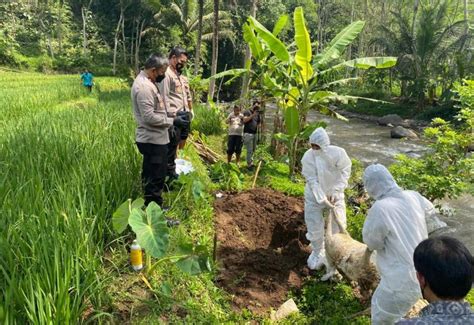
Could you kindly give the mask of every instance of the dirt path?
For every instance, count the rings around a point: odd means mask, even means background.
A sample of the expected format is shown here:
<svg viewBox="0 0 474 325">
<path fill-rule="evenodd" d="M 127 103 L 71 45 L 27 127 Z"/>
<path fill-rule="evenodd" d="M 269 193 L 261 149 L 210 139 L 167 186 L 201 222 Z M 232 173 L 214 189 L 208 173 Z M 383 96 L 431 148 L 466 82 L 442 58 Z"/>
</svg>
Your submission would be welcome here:
<svg viewBox="0 0 474 325">
<path fill-rule="evenodd" d="M 304 221 L 303 199 L 288 197 L 280 193 L 267 189 L 257 189 L 232 195 L 227 195 L 215 201 L 216 227 L 218 244 L 217 257 L 220 267 L 220 273 L 217 279 L 217 284 L 233 295 L 233 304 L 236 309 L 246 308 L 256 313 L 261 314 L 268 312 L 270 308 L 276 309 L 286 300 L 288 291 L 292 288 L 299 288 L 304 277 L 308 275 L 306 260 L 309 254 L 307 246 L 308 242 L 305 237 L 306 229 Z"/>
</svg>

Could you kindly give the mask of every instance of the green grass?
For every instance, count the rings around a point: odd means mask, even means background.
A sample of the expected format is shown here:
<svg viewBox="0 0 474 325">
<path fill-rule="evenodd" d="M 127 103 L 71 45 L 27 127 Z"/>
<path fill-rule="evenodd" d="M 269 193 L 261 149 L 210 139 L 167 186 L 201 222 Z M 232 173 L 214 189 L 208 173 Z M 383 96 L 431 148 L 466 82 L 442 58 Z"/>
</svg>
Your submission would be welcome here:
<svg viewBox="0 0 474 325">
<path fill-rule="evenodd" d="M 110 239 L 109 218 L 115 207 L 127 197 L 139 195 L 139 156 L 134 148 L 133 137 L 134 122 L 130 117 L 129 89 L 109 78 L 98 78 L 97 83 L 104 86 L 113 85 L 108 91 L 114 91 L 115 101 L 99 101 L 97 91 L 90 95 L 81 86 L 77 76 L 52 76 L 29 73 L 0 73 L 0 164 L 2 171 L 0 181 L 0 212 L 2 216 L 0 227 L 0 302 L 3 307 L 0 321 L 23 323 L 70 323 L 88 317 L 106 317 L 102 311 L 107 299 L 102 290 L 105 283 L 101 268 L 103 249 L 106 242 Z"/>
<path fill-rule="evenodd" d="M 172 264 L 163 264 L 149 280 L 153 290 L 145 289 L 146 295 L 135 294 L 145 287 L 138 275 L 130 271 L 127 249 L 132 233 L 119 237 L 111 231 L 110 217 L 117 207 L 128 198 L 141 197 L 140 179 L 141 158 L 134 143 L 135 122 L 131 113 L 130 91 L 127 85 L 114 78 L 96 78 L 97 85 L 91 95 L 84 91 L 77 76 L 56 75 L 52 76 L 30 73 L 0 73 L 0 215 L 0 323 L 46 323 L 63 324 L 87 321 L 124 321 L 121 306 L 133 311 L 127 317 L 137 323 L 147 323 L 156 321 L 181 322 L 206 322 L 239 321 L 242 317 L 230 311 L 229 297 L 214 284 L 214 272 L 193 277 L 185 274 Z M 174 204 L 169 216 L 179 218 L 183 225 L 171 232 L 172 250 L 184 238 L 205 244 L 212 252 L 213 240 L 213 221 L 212 198 L 209 193 L 213 187 L 207 175 L 207 170 L 192 147 L 188 146 L 182 155 L 193 162 L 196 169 L 195 177 L 205 184 L 204 198 L 196 200 L 189 188 L 174 191 L 166 196 L 167 203 Z"/>
<path fill-rule="evenodd" d="M 204 104 L 196 104 L 193 108 L 194 117 L 192 121 L 192 129 L 197 131 L 206 135 L 221 135 L 224 131 L 224 125 L 223 121 L 224 117 L 224 113 L 220 107 L 214 106 L 210 107 Z"/>
</svg>

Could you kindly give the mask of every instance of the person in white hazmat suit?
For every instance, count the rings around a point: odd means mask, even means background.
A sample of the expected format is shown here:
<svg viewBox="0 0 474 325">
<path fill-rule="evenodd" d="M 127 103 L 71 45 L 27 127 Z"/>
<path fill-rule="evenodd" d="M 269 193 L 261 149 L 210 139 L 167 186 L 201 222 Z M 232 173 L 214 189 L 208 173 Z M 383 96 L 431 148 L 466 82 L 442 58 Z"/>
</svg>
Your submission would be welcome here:
<svg viewBox="0 0 474 325">
<path fill-rule="evenodd" d="M 369 195 L 376 201 L 369 210 L 363 228 L 363 240 L 370 250 L 376 250 L 376 265 L 381 276 L 381 280 L 373 295 L 371 302 L 371 312 L 372 324 L 376 325 L 383 324 L 393 324 L 405 315 L 416 302 L 417 300 L 422 298 L 413 262 L 413 253 L 418 244 L 428 237 L 426 220 L 435 217 L 436 213 L 433 204 L 416 191 L 402 190 L 397 184 L 390 173 L 383 165 L 375 164 L 366 168 L 363 177 L 364 186 Z"/>
<path fill-rule="evenodd" d="M 342 225 L 346 226 L 346 210 L 344 198 L 344 191 L 347 186 L 351 171 L 351 161 L 344 149 L 337 146 L 330 145 L 330 140 L 326 132 L 323 128 L 317 128 L 311 135 L 309 139 L 312 148 L 306 151 L 302 159 L 302 173 L 306 181 L 304 196 L 305 200 L 304 216 L 307 229 L 306 238 L 311 242 L 312 252 L 307 261 L 309 269 L 319 269 L 326 264 L 327 274 L 321 278 L 323 281 L 327 280 L 334 274 L 335 270 L 330 268 L 325 257 L 324 238 L 325 226 L 323 216 L 323 210 L 327 208 L 334 210 Z M 335 221 L 333 221 L 333 232 L 339 232 L 339 229 Z"/>
</svg>

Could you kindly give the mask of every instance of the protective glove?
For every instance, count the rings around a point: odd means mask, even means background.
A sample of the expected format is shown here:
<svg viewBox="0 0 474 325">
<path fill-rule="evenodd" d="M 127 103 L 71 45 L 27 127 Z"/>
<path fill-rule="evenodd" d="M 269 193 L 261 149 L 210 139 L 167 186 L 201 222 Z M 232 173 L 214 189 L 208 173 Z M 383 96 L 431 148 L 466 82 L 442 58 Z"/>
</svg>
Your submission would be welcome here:
<svg viewBox="0 0 474 325">
<path fill-rule="evenodd" d="M 328 199 L 325 199 L 323 202 L 323 203 L 327 208 L 332 209 L 335 207 Z"/>
<path fill-rule="evenodd" d="M 174 126 L 170 126 L 170 128 L 168 130 L 169 137 L 170 141 L 171 141 L 176 138 L 176 127 Z"/>
<path fill-rule="evenodd" d="M 328 197 L 328 201 L 333 204 L 337 201 L 343 198 L 344 194 L 343 192 L 336 192 L 332 194 Z"/>
<path fill-rule="evenodd" d="M 186 116 L 182 115 L 178 115 L 174 118 L 173 123 L 173 125 L 180 128 L 183 128 L 188 126 L 190 122 L 188 118 L 187 119 L 187 114 Z"/>
</svg>

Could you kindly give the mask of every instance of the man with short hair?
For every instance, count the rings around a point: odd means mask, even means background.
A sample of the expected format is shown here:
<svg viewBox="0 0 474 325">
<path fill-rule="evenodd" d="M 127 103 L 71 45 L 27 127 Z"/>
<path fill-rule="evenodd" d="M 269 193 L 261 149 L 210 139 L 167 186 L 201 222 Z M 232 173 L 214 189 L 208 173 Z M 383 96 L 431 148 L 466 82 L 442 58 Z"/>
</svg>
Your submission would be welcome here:
<svg viewBox="0 0 474 325">
<path fill-rule="evenodd" d="M 417 276 L 423 296 L 430 304 L 420 311 L 420 317 L 409 319 L 403 319 L 396 324 L 403 325 L 457 324 L 474 324 L 474 314 L 469 303 L 464 301 L 464 299 L 471 289 L 474 279 L 474 258 L 466 247 L 457 239 L 446 236 L 440 236 L 427 239 L 421 242 L 415 250 L 413 258 Z"/>
<path fill-rule="evenodd" d="M 186 123 L 184 119 L 178 116 L 174 118 L 168 117 L 163 99 L 155 84 L 163 79 L 168 65 L 168 60 L 164 57 L 158 54 L 154 54 L 149 57 L 145 63 L 144 69 L 138 75 L 134 81 L 131 90 L 131 96 L 134 116 L 137 124 L 136 135 L 136 143 L 139 150 L 143 157 L 142 180 L 146 206 L 151 202 L 155 202 L 161 206 L 163 205 L 162 192 L 166 176 L 167 164 L 167 158 L 169 138 L 168 131 L 169 127 L 173 125 L 181 125 Z"/>
<path fill-rule="evenodd" d="M 183 70 L 187 63 L 188 57 L 186 50 L 180 47 L 174 47 L 169 54 L 169 66 L 166 71 L 164 80 L 160 84 L 160 89 L 163 96 L 169 117 L 181 116 L 190 122 L 192 111 L 192 99 L 188 79 L 182 74 Z M 175 161 L 178 148 L 183 148 L 189 133 L 189 129 L 190 123 L 180 126 L 174 125 L 169 128 L 170 141 L 168 147 L 168 165 L 167 174 L 170 182 L 178 177 L 176 173 L 176 166 Z"/>
<path fill-rule="evenodd" d="M 243 143 L 246 149 L 246 159 L 248 168 L 253 168 L 253 154 L 255 150 L 256 146 L 256 135 L 258 126 L 261 122 L 260 117 L 260 102 L 257 100 L 253 102 L 252 110 L 247 110 L 243 113 L 244 117 L 243 120 L 244 124 L 243 137 Z"/>
</svg>

